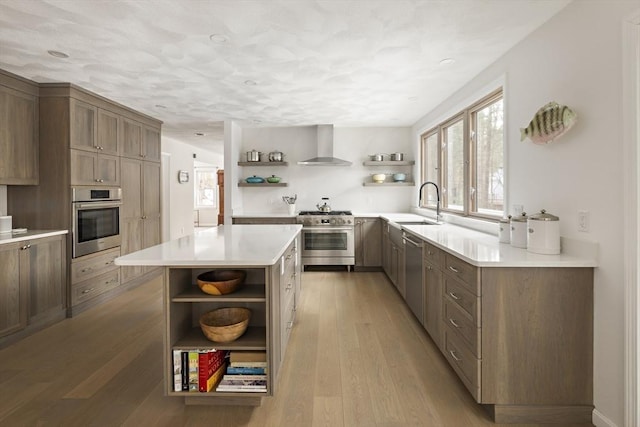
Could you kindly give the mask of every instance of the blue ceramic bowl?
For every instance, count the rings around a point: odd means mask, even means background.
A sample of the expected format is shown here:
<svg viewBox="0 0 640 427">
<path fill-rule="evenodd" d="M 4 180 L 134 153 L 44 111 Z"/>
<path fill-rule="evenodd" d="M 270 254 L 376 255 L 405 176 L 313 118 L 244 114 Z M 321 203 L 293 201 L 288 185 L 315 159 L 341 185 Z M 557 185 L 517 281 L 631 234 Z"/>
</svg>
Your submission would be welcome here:
<svg viewBox="0 0 640 427">
<path fill-rule="evenodd" d="M 402 173 L 397 173 L 393 175 L 393 180 L 396 182 L 402 182 L 406 180 L 406 174 Z"/>
<path fill-rule="evenodd" d="M 246 182 L 249 183 L 263 183 L 264 181 L 264 179 L 260 177 L 254 175 L 245 179 Z"/>
</svg>

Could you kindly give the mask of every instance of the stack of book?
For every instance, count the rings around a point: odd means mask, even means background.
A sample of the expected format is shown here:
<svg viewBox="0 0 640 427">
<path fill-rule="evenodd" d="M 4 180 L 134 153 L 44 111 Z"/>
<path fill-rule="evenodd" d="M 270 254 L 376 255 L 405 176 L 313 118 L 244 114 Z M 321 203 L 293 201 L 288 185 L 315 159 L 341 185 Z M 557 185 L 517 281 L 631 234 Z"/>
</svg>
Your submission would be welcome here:
<svg viewBox="0 0 640 427">
<path fill-rule="evenodd" d="M 173 357 L 174 391 L 207 392 L 213 390 L 222 378 L 225 372 L 227 351 L 211 349 L 195 350 L 187 351 L 173 350 Z"/>
<path fill-rule="evenodd" d="M 262 351 L 231 351 L 229 358 L 229 365 L 224 376 L 216 388 L 218 392 L 267 392 L 267 367 L 266 352 Z"/>
</svg>

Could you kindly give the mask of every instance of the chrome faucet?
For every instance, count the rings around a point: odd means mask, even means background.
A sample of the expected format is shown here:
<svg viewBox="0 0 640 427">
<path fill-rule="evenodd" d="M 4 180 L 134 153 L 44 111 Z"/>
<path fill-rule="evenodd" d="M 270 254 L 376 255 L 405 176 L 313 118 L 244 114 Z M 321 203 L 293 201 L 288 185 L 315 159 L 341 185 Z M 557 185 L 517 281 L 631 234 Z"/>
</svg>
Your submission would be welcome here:
<svg viewBox="0 0 640 427">
<path fill-rule="evenodd" d="M 429 184 L 431 184 L 435 187 L 437 199 L 436 210 L 436 221 L 440 221 L 441 220 L 440 215 L 440 194 L 438 185 L 434 182 L 430 181 L 426 181 L 420 186 L 419 193 L 419 200 L 418 207 L 421 207 L 422 197 L 422 191 L 425 186 Z"/>
</svg>

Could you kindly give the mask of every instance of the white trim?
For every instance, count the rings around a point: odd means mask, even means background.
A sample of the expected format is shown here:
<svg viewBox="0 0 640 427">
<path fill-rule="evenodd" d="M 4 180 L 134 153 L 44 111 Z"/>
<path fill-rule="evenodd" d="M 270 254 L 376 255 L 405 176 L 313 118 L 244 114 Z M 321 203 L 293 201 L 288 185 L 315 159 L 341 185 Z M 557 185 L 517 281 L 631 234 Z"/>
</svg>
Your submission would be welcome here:
<svg viewBox="0 0 640 427">
<path fill-rule="evenodd" d="M 625 364 L 624 368 L 625 372 L 624 388 L 625 426 L 639 426 L 640 388 L 640 290 L 638 257 L 640 253 L 640 228 L 638 222 L 640 195 L 639 175 L 640 167 L 640 88 L 640 9 L 623 22 L 623 91 L 622 95 L 623 109 L 623 136 L 624 178 L 623 186 L 624 202 L 624 271 L 625 293 L 625 350 L 624 354 Z M 594 411 L 594 424 L 603 425 L 596 422 L 596 411 Z"/>
<path fill-rule="evenodd" d="M 600 427 L 618 427 L 616 424 L 601 413 L 595 409 L 594 410 L 592 414 L 592 422 L 595 426 Z"/>
<path fill-rule="evenodd" d="M 163 152 L 161 154 L 161 179 L 162 183 L 161 200 L 161 241 L 164 242 L 171 240 L 170 231 L 170 193 L 171 157 L 171 153 Z"/>
</svg>

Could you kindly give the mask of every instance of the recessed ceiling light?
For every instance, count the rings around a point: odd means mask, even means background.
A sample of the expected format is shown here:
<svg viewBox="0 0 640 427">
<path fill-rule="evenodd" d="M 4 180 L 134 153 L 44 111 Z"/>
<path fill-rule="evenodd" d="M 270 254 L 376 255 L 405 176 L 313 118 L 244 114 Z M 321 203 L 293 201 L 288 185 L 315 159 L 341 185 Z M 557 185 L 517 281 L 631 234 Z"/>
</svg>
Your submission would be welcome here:
<svg viewBox="0 0 640 427">
<path fill-rule="evenodd" d="M 200 136 L 205 136 L 205 133 L 201 132 L 195 132 L 194 135 L 197 136 L 202 137 Z"/>
<path fill-rule="evenodd" d="M 63 52 L 54 50 L 47 50 L 48 54 L 57 58 L 68 58 L 69 56 L 69 55 Z"/>
<path fill-rule="evenodd" d="M 223 34 L 213 34 L 209 36 L 210 40 L 216 43 L 221 43 L 219 44 L 226 43 L 229 39 L 229 37 Z"/>
<path fill-rule="evenodd" d="M 159 104 L 156 104 L 155 107 L 161 109 L 166 109 L 167 107 L 163 105 Z"/>
<path fill-rule="evenodd" d="M 455 61 L 455 59 L 451 58 L 444 58 L 446 59 L 442 59 L 439 63 L 441 65 L 449 65 L 454 63 Z"/>
<path fill-rule="evenodd" d="M 245 79 L 244 84 L 248 86 L 253 86 L 257 85 L 257 82 L 253 80 L 246 80 Z"/>
<path fill-rule="evenodd" d="M 262 123 L 262 121 L 257 119 L 253 119 L 255 120 L 252 120 L 253 124 L 258 124 Z"/>
</svg>

